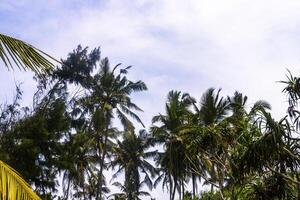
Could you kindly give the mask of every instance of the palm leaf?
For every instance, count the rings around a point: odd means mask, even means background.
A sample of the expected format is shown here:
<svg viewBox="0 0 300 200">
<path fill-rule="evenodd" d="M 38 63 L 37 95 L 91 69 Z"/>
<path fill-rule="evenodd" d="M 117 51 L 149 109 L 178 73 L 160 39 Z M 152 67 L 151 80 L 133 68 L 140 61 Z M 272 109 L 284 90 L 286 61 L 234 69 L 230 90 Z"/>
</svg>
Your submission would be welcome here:
<svg viewBox="0 0 300 200">
<path fill-rule="evenodd" d="M 25 42 L 15 38 L 1 34 L 0 35 L 0 58 L 4 63 L 7 68 L 13 69 L 14 65 L 21 69 L 25 70 L 29 69 L 35 72 L 39 75 L 46 73 L 53 69 L 54 65 L 50 60 L 61 63 L 46 53 L 40 50 Z"/>
<path fill-rule="evenodd" d="M 6 164 L 4 162 L 0 161 L 0 193 L 1 199 L 14 200 L 41 200 L 41 198 L 37 196 L 26 182 L 18 174 L 15 170 Z"/>
</svg>

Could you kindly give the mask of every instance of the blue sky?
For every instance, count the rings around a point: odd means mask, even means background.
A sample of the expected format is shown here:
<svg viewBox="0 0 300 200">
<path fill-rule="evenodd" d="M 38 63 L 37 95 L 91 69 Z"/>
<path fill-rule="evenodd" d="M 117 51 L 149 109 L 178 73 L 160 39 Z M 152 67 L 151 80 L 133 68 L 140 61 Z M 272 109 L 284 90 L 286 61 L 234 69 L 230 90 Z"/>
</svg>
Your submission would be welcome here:
<svg viewBox="0 0 300 200">
<path fill-rule="evenodd" d="M 274 0 L 185 0 L 139 0 L 83 1 L 75 0 L 71 1 L 51 0 L 47 1 L 33 0 L 2 0 L 0 6 L 0 14 L 1 20 L 0 31 L 24 40 L 44 50 L 58 58 L 65 58 L 67 54 L 79 44 L 92 47 L 101 46 L 103 56 L 108 56 L 113 64 L 121 63 L 134 66 L 130 73 L 131 79 L 143 79 L 147 84 L 150 90 L 142 95 L 136 96 L 136 100 L 145 112 L 141 115 L 148 126 L 152 116 L 163 110 L 166 95 L 169 90 L 175 89 L 190 93 L 199 99 L 204 91 L 209 87 L 222 88 L 223 95 L 230 95 L 236 90 L 244 93 L 249 96 L 250 104 L 259 99 L 264 99 L 270 102 L 273 108 L 273 114 L 277 117 L 284 115 L 286 102 L 284 97 L 281 93 L 282 85 L 275 82 L 284 79 L 287 67 L 295 74 L 299 73 L 300 57 L 300 1 L 288 0 L 284 1 Z M 15 81 L 22 82 L 25 92 L 24 101 L 30 103 L 35 86 L 30 72 L 9 72 L 2 66 L 0 76 L 1 87 L 0 98 L 3 101 L 11 99 Z M 157 199 L 163 199 L 163 195 L 157 195 Z"/>
</svg>

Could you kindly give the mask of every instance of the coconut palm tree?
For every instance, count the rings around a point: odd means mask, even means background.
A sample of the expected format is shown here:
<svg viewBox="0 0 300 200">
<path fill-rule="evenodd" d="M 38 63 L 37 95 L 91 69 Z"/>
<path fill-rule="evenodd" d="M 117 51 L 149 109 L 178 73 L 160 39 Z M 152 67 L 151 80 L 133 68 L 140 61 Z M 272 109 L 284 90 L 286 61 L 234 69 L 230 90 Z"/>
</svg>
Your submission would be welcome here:
<svg viewBox="0 0 300 200">
<path fill-rule="evenodd" d="M 157 164 L 159 165 L 161 169 L 163 174 L 159 176 L 158 180 L 168 181 L 170 195 L 170 199 L 172 200 L 175 198 L 176 188 L 179 192 L 179 196 L 184 189 L 184 183 L 186 178 L 187 172 L 187 162 L 183 162 L 185 159 L 185 148 L 183 142 L 181 138 L 180 132 L 185 125 L 187 121 L 187 116 L 190 114 L 189 107 L 192 103 L 192 100 L 188 94 L 181 94 L 181 92 L 175 91 L 170 91 L 167 98 L 168 98 L 167 102 L 165 106 L 166 112 L 164 115 L 160 114 L 153 117 L 152 121 L 153 125 L 151 128 L 151 132 L 156 139 L 156 142 L 164 145 L 165 152 L 159 153 L 156 159 Z"/>
<path fill-rule="evenodd" d="M 92 77 L 89 89 L 90 93 L 82 99 L 79 100 L 87 112 L 91 114 L 91 122 L 90 129 L 94 131 L 94 136 L 98 154 L 99 171 L 98 190 L 96 198 L 97 200 L 102 199 L 102 193 L 101 189 L 103 184 L 103 180 L 102 176 L 108 151 L 108 145 L 113 131 L 112 122 L 114 118 L 118 118 L 126 131 L 133 131 L 134 127 L 130 117 L 139 123 L 144 126 L 141 120 L 135 112 L 136 111 L 142 111 L 131 99 L 131 93 L 147 90 L 145 83 L 141 81 L 134 82 L 127 79 L 126 75 L 131 67 L 127 67 L 124 69 L 120 69 L 119 73 L 116 71 L 120 65 L 120 64 L 111 69 L 108 58 L 106 58 L 101 61 L 99 72 Z"/>
<path fill-rule="evenodd" d="M 137 136 L 132 132 L 128 132 L 123 135 L 123 141 L 117 141 L 117 145 L 113 149 L 113 160 L 111 163 L 112 168 L 118 167 L 117 171 L 112 178 L 116 178 L 121 172 L 125 172 L 125 182 L 121 188 L 125 193 L 126 199 L 133 200 L 139 199 L 139 195 L 145 195 L 146 193 L 140 190 L 143 185 L 147 185 L 149 189 L 152 189 L 153 184 L 152 179 L 157 173 L 157 169 L 146 159 L 152 158 L 156 155 L 156 151 L 149 151 L 149 148 L 154 146 L 153 139 L 149 137 L 145 130 L 141 130 Z"/>
<path fill-rule="evenodd" d="M 270 105 L 266 102 L 261 100 L 254 103 L 249 112 L 246 110 L 247 97 L 236 91 L 233 96 L 226 99 L 220 96 L 220 89 L 215 93 L 214 89 L 210 88 L 204 94 L 200 102 L 200 106 L 198 108 L 194 103 L 195 115 L 195 120 L 193 122 L 197 125 L 188 137 L 186 142 L 190 150 L 194 151 L 198 149 L 198 152 L 189 153 L 191 159 L 193 155 L 197 155 L 196 160 L 192 161 L 198 165 L 193 167 L 201 177 L 211 184 L 212 188 L 215 186 L 222 189 L 226 180 L 227 184 L 233 181 L 233 175 L 236 175 L 237 171 L 234 160 L 239 152 L 243 151 L 246 145 L 253 140 L 254 136 L 259 136 L 259 131 L 255 124 L 259 121 L 257 113 L 270 109 Z M 209 174 L 210 178 L 208 180 L 205 174 Z"/>
<path fill-rule="evenodd" d="M 63 175 L 63 186 L 64 198 L 67 200 L 72 188 L 75 189 L 76 193 L 81 195 L 84 199 L 88 199 L 86 190 L 87 176 L 91 177 L 96 176 L 93 174 L 94 168 L 93 170 L 96 159 L 93 155 L 92 141 L 88 135 L 80 132 L 70 136 L 69 140 L 64 144 L 64 154 L 61 159 L 64 172 Z"/>
<path fill-rule="evenodd" d="M 115 193 L 109 196 L 108 198 L 112 198 L 111 197 L 115 199 L 113 200 L 126 200 L 124 199 L 130 200 L 134 199 L 135 200 L 142 200 L 143 197 L 147 197 L 151 196 L 149 192 L 143 191 L 142 192 L 141 188 L 143 184 L 140 183 L 138 187 L 140 187 L 139 188 L 137 192 L 129 193 L 127 191 L 126 186 L 125 186 L 119 182 L 114 182 L 113 185 L 119 188 L 122 191 L 119 193 Z M 110 199 L 112 200 L 114 199 Z"/>
<path fill-rule="evenodd" d="M 230 110 L 228 100 L 220 95 L 221 89 L 216 92 L 214 88 L 209 88 L 202 96 L 198 106 L 194 102 L 194 108 L 195 112 L 194 116 L 194 120 L 196 124 L 196 137 L 195 141 L 202 141 L 201 144 L 207 143 L 203 150 L 207 153 L 204 157 L 202 152 L 200 150 L 199 154 L 201 159 L 206 159 L 207 156 L 214 161 L 210 169 L 206 169 L 211 178 L 210 179 L 211 189 L 212 191 L 216 181 L 216 179 L 219 179 L 219 185 L 222 185 L 222 178 L 219 176 L 223 176 L 222 170 L 218 168 L 219 164 L 215 162 L 215 161 L 218 156 L 218 161 L 222 156 L 215 154 L 221 152 L 219 147 L 226 145 L 223 137 L 220 131 L 226 124 L 223 123 L 223 120 L 228 116 L 229 108 Z M 199 166 L 201 166 L 202 161 L 199 159 Z M 203 172 L 198 173 L 203 175 Z"/>
<path fill-rule="evenodd" d="M 226 117 L 228 113 L 229 107 L 228 101 L 223 97 L 220 97 L 221 88 L 216 93 L 214 88 L 210 88 L 203 94 L 198 107 L 194 102 L 194 105 L 195 113 L 198 118 L 198 123 L 206 126 L 209 125 L 220 122 L 221 121 Z"/>
</svg>

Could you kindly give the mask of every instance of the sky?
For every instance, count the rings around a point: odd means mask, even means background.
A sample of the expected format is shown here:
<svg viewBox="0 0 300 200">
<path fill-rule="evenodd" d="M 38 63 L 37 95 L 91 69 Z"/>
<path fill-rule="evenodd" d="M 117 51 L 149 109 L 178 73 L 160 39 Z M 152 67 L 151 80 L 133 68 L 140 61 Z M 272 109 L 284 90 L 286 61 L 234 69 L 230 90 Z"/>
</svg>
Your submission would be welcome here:
<svg viewBox="0 0 300 200">
<path fill-rule="evenodd" d="M 185 0 L 86 0 L 70 0 L 66 1 L 56 0 L 0 0 L 0 32 L 26 41 L 54 56 L 59 59 L 66 58 L 67 54 L 79 44 L 92 48 L 100 46 L 102 51 L 102 56 L 109 58 L 112 65 L 120 63 L 133 66 L 129 74 L 130 78 L 134 80 L 143 80 L 148 85 L 148 91 L 134 96 L 137 103 L 145 111 L 139 115 L 148 127 L 151 123 L 151 118 L 160 112 L 164 112 L 164 105 L 168 91 L 173 89 L 189 93 L 199 100 L 204 91 L 210 87 L 222 88 L 222 95 L 232 95 L 235 89 L 249 96 L 249 108 L 257 100 L 263 99 L 271 103 L 273 115 L 278 119 L 286 113 L 286 98 L 281 92 L 283 85 L 277 82 L 284 79 L 288 68 L 295 75 L 299 75 L 300 57 L 300 1 L 294 0 Z M 32 94 L 35 89 L 35 83 L 30 72 L 9 71 L 3 66 L 0 70 L 0 102 L 11 101 L 16 82 L 21 83 L 24 91 L 24 101 L 29 105 L 32 101 Z M 158 200 L 163 200 L 168 196 L 157 190 L 153 195 Z"/>
</svg>

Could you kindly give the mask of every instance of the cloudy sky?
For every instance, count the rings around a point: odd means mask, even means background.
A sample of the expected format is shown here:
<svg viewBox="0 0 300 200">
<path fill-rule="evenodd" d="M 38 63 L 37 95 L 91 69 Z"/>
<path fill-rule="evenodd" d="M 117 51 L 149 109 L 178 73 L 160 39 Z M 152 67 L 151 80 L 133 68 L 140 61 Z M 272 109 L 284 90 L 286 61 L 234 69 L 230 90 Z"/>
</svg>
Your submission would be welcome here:
<svg viewBox="0 0 300 200">
<path fill-rule="evenodd" d="M 230 95 L 236 90 L 244 93 L 249 96 L 250 104 L 259 99 L 265 99 L 272 104 L 274 116 L 279 117 L 285 113 L 285 98 L 281 93 L 282 85 L 276 82 L 285 78 L 286 68 L 290 69 L 295 75 L 299 75 L 300 55 L 300 1 L 292 0 L 281 1 L 277 0 L 184 0 L 98 0 L 71 0 L 67 1 L 55 0 L 44 1 L 38 0 L 0 0 L 0 15 L 1 19 L 0 32 L 22 39 L 58 58 L 65 58 L 67 54 L 79 44 L 93 48 L 101 45 L 102 56 L 108 56 L 113 64 L 121 63 L 134 66 L 130 73 L 131 79 L 142 79 L 148 84 L 149 91 L 136 97 L 136 101 L 146 111 L 141 115 L 148 126 L 153 115 L 163 111 L 164 103 L 167 92 L 172 89 L 180 90 L 191 93 L 195 97 L 200 98 L 202 93 L 209 87 L 222 88 L 223 95 Z M 2 66 L 0 76 L 0 97 L 1 101 L 11 100 L 15 82 L 23 82 L 23 88 L 25 92 L 24 101 L 31 103 L 31 93 L 35 87 L 31 73 L 9 72 Z M 164 199 L 160 196 L 156 195 L 157 199 Z"/>
</svg>

